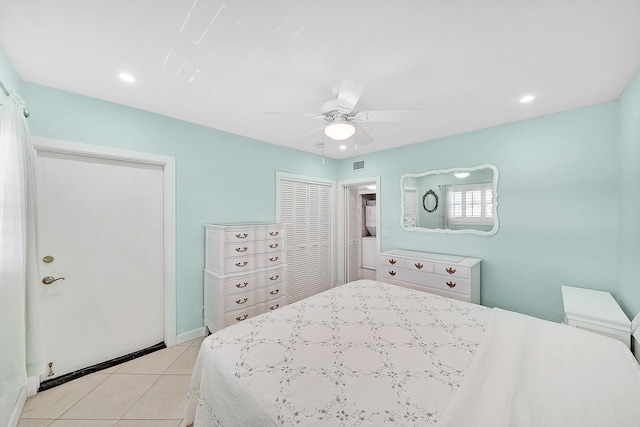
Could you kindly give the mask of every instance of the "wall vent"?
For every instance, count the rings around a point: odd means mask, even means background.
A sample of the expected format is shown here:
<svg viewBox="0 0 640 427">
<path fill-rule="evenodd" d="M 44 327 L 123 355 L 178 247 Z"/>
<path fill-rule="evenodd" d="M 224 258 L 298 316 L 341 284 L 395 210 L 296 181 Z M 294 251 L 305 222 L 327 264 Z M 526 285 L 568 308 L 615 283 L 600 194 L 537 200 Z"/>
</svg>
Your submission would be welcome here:
<svg viewBox="0 0 640 427">
<path fill-rule="evenodd" d="M 358 170 L 362 170 L 366 167 L 365 166 L 364 160 L 359 161 L 353 162 L 353 169 L 354 171 Z"/>
</svg>

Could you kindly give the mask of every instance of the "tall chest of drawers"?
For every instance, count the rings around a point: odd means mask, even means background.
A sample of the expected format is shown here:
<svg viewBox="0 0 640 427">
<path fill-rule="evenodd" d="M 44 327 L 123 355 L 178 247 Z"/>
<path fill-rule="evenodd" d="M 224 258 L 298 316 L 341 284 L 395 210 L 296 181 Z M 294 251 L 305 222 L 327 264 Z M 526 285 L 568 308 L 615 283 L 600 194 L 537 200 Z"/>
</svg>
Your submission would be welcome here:
<svg viewBox="0 0 640 427">
<path fill-rule="evenodd" d="M 209 224 L 205 225 L 206 233 L 204 284 L 204 306 L 205 326 L 212 332 L 265 312 L 279 308 L 285 304 L 286 265 L 285 260 L 285 227 L 280 224 Z"/>
<path fill-rule="evenodd" d="M 436 294 L 472 303 L 480 304 L 480 259 L 461 256 L 441 254 L 395 249 L 378 254 L 378 280 Z"/>
</svg>

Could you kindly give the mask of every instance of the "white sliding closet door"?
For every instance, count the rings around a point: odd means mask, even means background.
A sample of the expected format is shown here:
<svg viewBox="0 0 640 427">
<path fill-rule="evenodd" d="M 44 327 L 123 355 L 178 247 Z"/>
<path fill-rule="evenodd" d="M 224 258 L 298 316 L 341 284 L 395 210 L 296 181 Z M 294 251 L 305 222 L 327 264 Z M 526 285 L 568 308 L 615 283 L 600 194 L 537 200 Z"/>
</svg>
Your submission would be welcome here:
<svg viewBox="0 0 640 427">
<path fill-rule="evenodd" d="M 288 304 L 331 288 L 333 284 L 332 248 L 334 183 L 328 181 L 324 182 L 314 181 L 310 178 L 301 178 L 279 173 L 277 180 L 278 184 L 277 221 L 287 225 L 287 248 L 286 252 L 287 270 L 286 295 Z"/>
</svg>

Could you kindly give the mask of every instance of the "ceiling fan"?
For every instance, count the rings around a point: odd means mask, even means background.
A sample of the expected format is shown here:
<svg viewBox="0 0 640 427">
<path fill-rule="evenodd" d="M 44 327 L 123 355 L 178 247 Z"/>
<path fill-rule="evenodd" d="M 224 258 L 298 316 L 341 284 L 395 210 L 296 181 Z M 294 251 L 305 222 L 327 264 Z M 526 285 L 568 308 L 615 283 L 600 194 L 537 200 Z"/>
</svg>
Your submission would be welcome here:
<svg viewBox="0 0 640 427">
<path fill-rule="evenodd" d="M 355 143 L 362 145 L 370 143 L 373 139 L 358 123 L 366 122 L 397 121 L 406 121 L 417 120 L 420 115 L 420 110 L 394 110 L 356 111 L 355 108 L 364 90 L 364 85 L 354 80 L 345 79 L 331 91 L 336 98 L 323 103 L 320 114 L 296 113 L 286 113 L 270 112 L 266 114 L 294 114 L 323 120 L 327 123 L 322 126 L 313 130 L 306 136 L 306 140 L 311 139 L 322 132 L 327 137 L 337 141 L 343 141 L 355 135 Z"/>
</svg>

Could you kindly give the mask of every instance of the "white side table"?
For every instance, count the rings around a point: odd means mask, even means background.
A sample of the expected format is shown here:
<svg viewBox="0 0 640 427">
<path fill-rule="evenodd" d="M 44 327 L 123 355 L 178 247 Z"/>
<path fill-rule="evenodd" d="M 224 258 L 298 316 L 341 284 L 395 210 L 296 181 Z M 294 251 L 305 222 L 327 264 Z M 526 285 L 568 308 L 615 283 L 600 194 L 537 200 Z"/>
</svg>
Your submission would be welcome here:
<svg viewBox="0 0 640 427">
<path fill-rule="evenodd" d="M 562 286 L 562 293 L 564 309 L 564 323 L 568 325 L 583 329 L 619 340 L 630 348 L 631 323 L 610 293 L 606 292 L 566 286 Z"/>
</svg>

